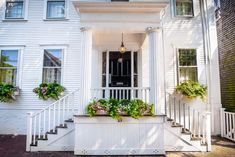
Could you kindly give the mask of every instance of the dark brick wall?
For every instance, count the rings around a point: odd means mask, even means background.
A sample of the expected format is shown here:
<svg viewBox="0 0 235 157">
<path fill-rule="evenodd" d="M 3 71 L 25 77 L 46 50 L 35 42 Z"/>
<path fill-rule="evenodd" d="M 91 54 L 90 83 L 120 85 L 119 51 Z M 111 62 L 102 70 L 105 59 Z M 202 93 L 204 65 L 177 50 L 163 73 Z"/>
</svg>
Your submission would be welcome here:
<svg viewBox="0 0 235 157">
<path fill-rule="evenodd" d="M 218 18 L 217 23 L 218 42 L 219 50 L 220 73 L 221 85 L 221 95 L 223 107 L 227 108 L 231 110 L 235 111 L 235 0 L 221 0 L 221 5 L 219 10 L 220 12 L 220 18 Z"/>
</svg>

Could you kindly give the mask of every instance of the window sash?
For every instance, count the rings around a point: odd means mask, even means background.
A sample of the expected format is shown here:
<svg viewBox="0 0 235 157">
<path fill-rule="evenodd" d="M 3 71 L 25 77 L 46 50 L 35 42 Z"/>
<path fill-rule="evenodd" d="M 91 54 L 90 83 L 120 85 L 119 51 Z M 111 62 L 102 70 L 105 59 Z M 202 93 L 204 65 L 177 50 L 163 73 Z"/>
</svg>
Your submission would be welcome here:
<svg viewBox="0 0 235 157">
<path fill-rule="evenodd" d="M 178 69 L 178 83 L 190 80 L 194 81 L 198 81 L 198 73 L 197 58 L 197 54 L 196 49 L 179 49 L 177 50 L 178 54 L 178 65 L 177 63 Z M 180 56 L 183 52 L 182 58 L 180 58 Z M 184 59 L 184 61 L 180 61 L 180 59 Z M 180 65 L 180 62 L 185 64 L 181 65 Z"/>
<path fill-rule="evenodd" d="M 194 16 L 193 5 L 193 0 L 174 0 L 174 4 L 175 16 Z"/>
<path fill-rule="evenodd" d="M 7 19 L 23 19 L 24 17 L 24 1 L 8 1 L 6 2 L 5 17 Z M 14 6 L 10 7 L 10 4 Z"/>
<path fill-rule="evenodd" d="M 46 18 L 65 18 L 65 1 L 61 1 L 57 0 L 56 1 L 50 0 L 51 1 L 47 1 L 47 9 Z"/>
<path fill-rule="evenodd" d="M 44 49 L 43 54 L 43 65 L 42 82 L 45 83 L 53 83 L 55 82 L 60 84 L 62 79 L 62 69 L 63 51 L 65 50 L 61 49 Z M 61 62 L 59 66 L 55 64 L 54 64 L 50 66 L 50 62 L 49 65 L 44 65 L 45 61 L 45 54 L 46 52 L 50 53 L 51 56 L 48 56 L 52 58 L 48 58 L 49 60 L 54 57 L 58 57 L 56 58 Z M 53 54 L 53 52 L 58 52 L 56 51 L 60 52 L 60 54 L 56 53 L 58 55 Z M 50 61 L 53 62 L 53 61 L 54 60 Z"/>
</svg>

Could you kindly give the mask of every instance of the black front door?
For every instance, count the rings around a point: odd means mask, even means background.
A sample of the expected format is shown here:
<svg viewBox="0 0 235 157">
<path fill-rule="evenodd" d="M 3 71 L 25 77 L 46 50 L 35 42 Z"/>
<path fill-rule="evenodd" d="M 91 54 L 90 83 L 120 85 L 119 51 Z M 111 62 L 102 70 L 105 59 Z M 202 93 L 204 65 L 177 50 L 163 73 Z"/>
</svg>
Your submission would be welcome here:
<svg viewBox="0 0 235 157">
<path fill-rule="evenodd" d="M 111 51 L 110 53 L 109 51 L 109 87 L 131 87 L 131 52 L 126 52 L 123 54 L 122 54 L 119 52 L 115 52 Z"/>
</svg>

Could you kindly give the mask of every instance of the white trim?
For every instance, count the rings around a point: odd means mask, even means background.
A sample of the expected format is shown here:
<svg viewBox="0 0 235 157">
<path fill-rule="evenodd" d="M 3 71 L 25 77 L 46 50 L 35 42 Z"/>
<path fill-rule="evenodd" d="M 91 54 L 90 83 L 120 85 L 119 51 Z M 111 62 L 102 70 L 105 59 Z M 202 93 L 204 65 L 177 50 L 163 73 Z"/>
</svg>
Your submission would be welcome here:
<svg viewBox="0 0 235 157">
<path fill-rule="evenodd" d="M 10 19 L 12 18 L 8 18 L 4 17 L 6 16 L 6 2 L 10 0 L 3 0 L 3 4 L 2 2 L 3 7 L 2 11 L 3 11 L 2 21 L 7 21 L 5 22 L 10 21 L 27 21 L 28 19 L 28 14 L 29 0 L 20 0 L 23 1 L 23 16 L 22 20 L 21 18 L 14 18 Z M 18 0 L 12 0 L 12 2 L 16 1 Z"/>
<path fill-rule="evenodd" d="M 20 89 L 22 86 L 22 81 L 23 65 L 23 60 L 24 46 L 17 46 L 11 45 L 13 46 L 0 46 L 0 54 L 1 56 L 1 51 L 4 50 L 18 50 L 18 54 L 17 69 L 16 83 L 16 87 L 17 85 Z"/>
<path fill-rule="evenodd" d="M 40 57 L 41 63 L 40 62 L 41 66 L 41 78 L 39 84 L 41 84 L 43 80 L 43 67 L 44 69 L 43 65 L 44 55 L 44 50 L 47 49 L 61 49 L 62 51 L 61 67 L 61 80 L 60 84 L 63 85 L 64 85 L 64 75 L 67 56 L 66 53 L 67 55 L 67 46 L 62 46 L 64 45 L 58 46 L 59 45 L 54 46 L 50 45 L 52 46 L 45 45 L 47 46 L 42 46 L 41 44 L 41 53 Z"/>
</svg>

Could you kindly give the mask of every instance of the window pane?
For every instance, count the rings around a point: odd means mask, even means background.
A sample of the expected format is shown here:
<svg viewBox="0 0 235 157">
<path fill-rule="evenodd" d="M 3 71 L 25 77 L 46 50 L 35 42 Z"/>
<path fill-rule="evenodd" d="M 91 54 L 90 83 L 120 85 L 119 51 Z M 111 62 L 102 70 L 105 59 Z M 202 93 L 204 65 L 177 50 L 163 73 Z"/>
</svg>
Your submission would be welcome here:
<svg viewBox="0 0 235 157">
<path fill-rule="evenodd" d="M 17 67 L 18 61 L 18 50 L 3 50 L 1 51 L 0 62 L 0 67 Z"/>
<path fill-rule="evenodd" d="M 61 66 L 62 50 L 63 49 L 46 49 L 48 50 L 44 50 L 44 59 L 43 66 L 46 67 L 59 67 Z"/>
<path fill-rule="evenodd" d="M 8 18 L 23 18 L 23 1 L 17 1 L 13 2 L 7 2 L 6 5 L 6 12 L 5 17 Z"/>
<path fill-rule="evenodd" d="M 61 18 L 65 17 L 65 1 L 48 1 L 47 4 L 47 17 L 50 18 Z"/>
<path fill-rule="evenodd" d="M 180 67 L 179 71 L 180 71 L 179 81 L 182 82 L 190 80 L 195 81 L 197 82 L 198 80 L 197 71 L 197 67 Z"/>
<path fill-rule="evenodd" d="M 179 49 L 179 65 L 182 66 L 195 66 L 197 65 L 196 50 L 194 49 Z"/>
<path fill-rule="evenodd" d="M 57 83 L 61 83 L 61 69 L 59 68 L 44 68 L 43 71 L 43 82 L 46 83 L 52 83 L 56 82 Z"/>
<path fill-rule="evenodd" d="M 192 17 L 193 13 L 193 4 L 192 0 L 176 0 L 176 15 L 191 15 Z"/>
<path fill-rule="evenodd" d="M 1 82 L 9 84 L 16 85 L 16 79 L 17 73 L 17 69 L 13 68 L 15 69 L 0 69 L 0 82 Z"/>
</svg>

